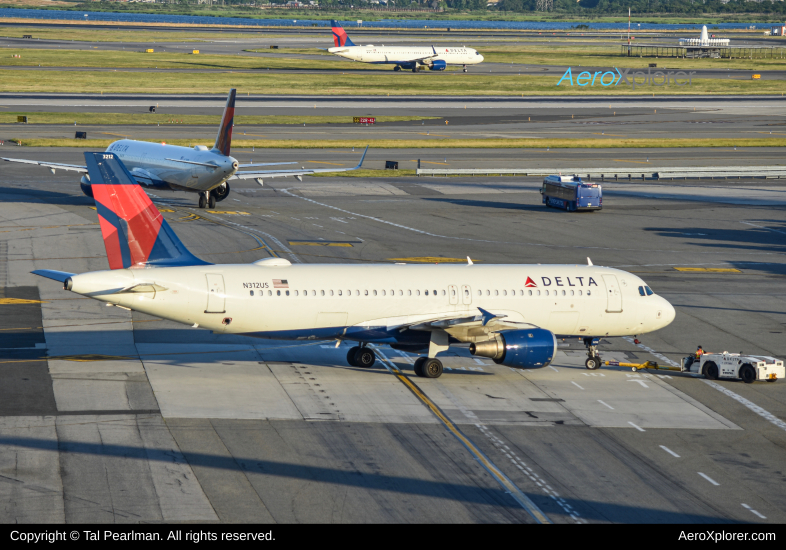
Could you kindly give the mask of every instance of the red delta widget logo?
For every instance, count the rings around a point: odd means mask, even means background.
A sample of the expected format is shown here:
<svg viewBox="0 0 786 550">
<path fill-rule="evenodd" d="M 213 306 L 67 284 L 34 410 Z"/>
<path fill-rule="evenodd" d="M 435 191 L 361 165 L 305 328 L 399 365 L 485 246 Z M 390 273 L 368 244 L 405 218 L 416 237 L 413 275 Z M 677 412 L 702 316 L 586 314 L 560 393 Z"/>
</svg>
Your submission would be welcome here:
<svg viewBox="0 0 786 550">
<path fill-rule="evenodd" d="M 554 286 L 563 287 L 563 286 L 572 287 L 598 286 L 596 281 L 591 277 L 578 277 L 574 276 L 571 281 L 571 277 L 564 277 L 560 276 L 556 277 L 544 277 L 546 276 L 540 278 L 542 286 L 546 287 L 554 285 Z M 535 288 L 539 286 L 534 282 L 532 278 L 528 276 L 525 283 L 524 287 Z M 585 280 L 587 281 L 585 286 Z"/>
<path fill-rule="evenodd" d="M 590 72 L 582 71 L 575 77 L 576 85 L 581 86 L 594 86 L 598 84 L 605 87 L 618 85 L 622 82 L 629 85 L 635 90 L 636 86 L 648 85 L 653 86 L 675 85 L 677 86 L 692 85 L 692 77 L 697 71 L 686 72 L 682 71 L 658 71 L 652 72 L 650 67 L 647 72 L 641 71 L 631 72 L 631 68 L 621 69 L 616 68 Z M 563 82 L 569 82 L 571 86 L 575 85 L 571 66 L 558 81 L 557 86 L 563 85 Z"/>
</svg>

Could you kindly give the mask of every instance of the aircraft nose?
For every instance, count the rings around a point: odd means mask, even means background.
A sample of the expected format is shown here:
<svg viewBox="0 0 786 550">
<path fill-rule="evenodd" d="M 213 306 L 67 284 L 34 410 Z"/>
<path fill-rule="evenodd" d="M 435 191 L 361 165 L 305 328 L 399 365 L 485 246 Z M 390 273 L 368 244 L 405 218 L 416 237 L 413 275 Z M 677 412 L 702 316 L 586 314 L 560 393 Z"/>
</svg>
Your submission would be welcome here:
<svg viewBox="0 0 786 550">
<path fill-rule="evenodd" d="M 666 299 L 662 299 L 663 303 L 659 309 L 660 313 L 661 327 L 668 326 L 674 320 L 676 315 L 676 311 L 674 307 Z"/>
</svg>

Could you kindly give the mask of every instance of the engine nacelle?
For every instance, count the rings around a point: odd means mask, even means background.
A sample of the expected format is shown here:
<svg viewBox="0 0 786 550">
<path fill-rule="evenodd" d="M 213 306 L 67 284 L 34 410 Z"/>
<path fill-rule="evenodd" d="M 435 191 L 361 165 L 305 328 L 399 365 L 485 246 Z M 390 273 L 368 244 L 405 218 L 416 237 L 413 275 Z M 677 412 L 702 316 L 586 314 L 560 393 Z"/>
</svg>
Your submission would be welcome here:
<svg viewBox="0 0 786 550">
<path fill-rule="evenodd" d="M 229 195 L 230 191 L 230 187 L 228 182 L 224 182 L 224 183 L 215 188 L 211 190 L 211 194 L 213 194 L 218 202 L 222 201 Z"/>
<path fill-rule="evenodd" d="M 443 60 L 433 60 L 430 66 L 430 70 L 435 71 L 443 71 L 447 68 L 447 63 Z"/>
<path fill-rule="evenodd" d="M 80 181 L 80 186 L 83 193 L 90 198 L 95 198 L 92 191 L 92 187 L 88 176 L 83 175 Z"/>
<path fill-rule="evenodd" d="M 522 330 L 509 330 L 496 333 L 492 339 L 470 344 L 470 354 L 492 358 L 495 363 L 514 368 L 529 369 L 543 368 L 549 365 L 554 358 L 557 348 L 556 336 L 549 330 L 538 328 Z"/>
</svg>

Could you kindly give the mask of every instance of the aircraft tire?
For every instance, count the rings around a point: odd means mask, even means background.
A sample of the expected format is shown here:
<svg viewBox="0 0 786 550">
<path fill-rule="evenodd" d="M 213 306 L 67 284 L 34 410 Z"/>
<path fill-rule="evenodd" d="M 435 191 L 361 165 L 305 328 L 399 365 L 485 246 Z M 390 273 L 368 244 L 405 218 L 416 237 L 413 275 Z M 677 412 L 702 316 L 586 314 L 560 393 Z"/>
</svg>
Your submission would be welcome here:
<svg viewBox="0 0 786 550">
<path fill-rule="evenodd" d="M 208 198 L 208 207 L 212 209 L 213 208 L 215 208 L 216 204 L 216 200 L 215 196 L 211 193 Z"/>
<path fill-rule="evenodd" d="M 347 363 L 351 366 L 358 366 L 355 361 L 356 356 L 358 351 L 360 350 L 360 346 L 355 346 L 350 349 L 347 354 Z"/>
<path fill-rule="evenodd" d="M 394 65 L 393 71 L 401 71 L 401 67 L 397 65 L 395 67 Z"/>
<path fill-rule="evenodd" d="M 356 352 L 354 360 L 356 366 L 363 368 L 369 368 L 373 366 L 376 360 L 376 355 L 375 357 L 374 351 L 366 347 L 362 347 Z"/>
<path fill-rule="evenodd" d="M 437 378 L 441 376 L 443 372 L 443 366 L 440 360 L 433 358 L 427 358 L 423 363 L 421 369 L 425 378 Z"/>
<path fill-rule="evenodd" d="M 423 368 L 422 370 L 423 364 L 427 358 L 423 357 L 420 357 L 415 361 L 414 366 L 414 370 L 415 374 L 419 377 L 424 377 Z"/>
<path fill-rule="evenodd" d="M 469 72 L 468 71 L 468 69 L 464 68 L 463 71 L 465 73 Z"/>
<path fill-rule="evenodd" d="M 594 356 L 592 357 L 588 357 L 585 362 L 585 367 L 589 370 L 595 370 L 600 367 L 601 363 L 599 356 Z"/>
<path fill-rule="evenodd" d="M 417 73 L 418 71 L 417 67 L 413 68 L 412 71 L 413 73 Z"/>
<path fill-rule="evenodd" d="M 198 204 L 199 208 L 202 209 L 206 208 L 207 204 L 207 200 L 204 195 L 205 194 L 200 194 Z"/>
</svg>

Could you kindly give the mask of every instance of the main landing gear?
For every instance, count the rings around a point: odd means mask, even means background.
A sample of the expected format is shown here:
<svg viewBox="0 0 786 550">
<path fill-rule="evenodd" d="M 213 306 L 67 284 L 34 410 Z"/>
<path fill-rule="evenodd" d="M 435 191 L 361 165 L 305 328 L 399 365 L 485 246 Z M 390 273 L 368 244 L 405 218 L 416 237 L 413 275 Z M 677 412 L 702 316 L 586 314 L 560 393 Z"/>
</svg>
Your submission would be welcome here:
<svg viewBox="0 0 786 550">
<path fill-rule="evenodd" d="M 443 372 L 443 366 L 440 360 L 436 358 L 420 357 L 414 362 L 414 371 L 417 376 L 425 378 L 437 378 L 441 376 Z"/>
<path fill-rule="evenodd" d="M 211 192 L 208 191 L 200 193 L 199 202 L 198 204 L 200 209 L 209 208 L 215 208 L 216 204 L 216 198 Z"/>
<path fill-rule="evenodd" d="M 395 67 L 394 65 L 393 71 L 401 71 L 401 66 L 397 65 Z"/>
<path fill-rule="evenodd" d="M 364 368 L 369 368 L 374 365 L 376 358 L 374 351 L 364 345 L 352 347 L 348 352 L 347 357 L 347 362 L 352 366 Z"/>
<path fill-rule="evenodd" d="M 595 370 L 601 367 L 601 358 L 597 350 L 600 339 L 598 338 L 583 338 L 583 341 L 588 353 L 588 357 L 585 362 L 586 369 Z"/>
</svg>

